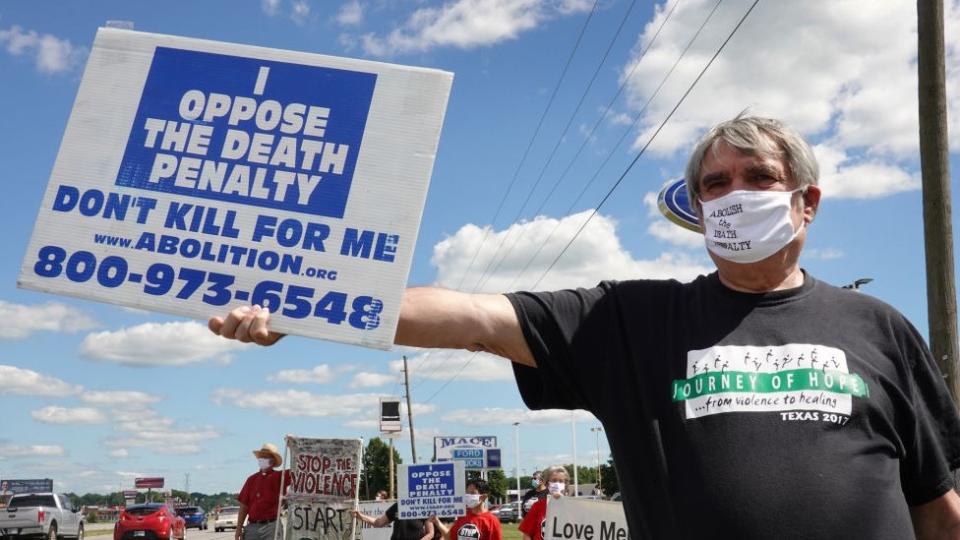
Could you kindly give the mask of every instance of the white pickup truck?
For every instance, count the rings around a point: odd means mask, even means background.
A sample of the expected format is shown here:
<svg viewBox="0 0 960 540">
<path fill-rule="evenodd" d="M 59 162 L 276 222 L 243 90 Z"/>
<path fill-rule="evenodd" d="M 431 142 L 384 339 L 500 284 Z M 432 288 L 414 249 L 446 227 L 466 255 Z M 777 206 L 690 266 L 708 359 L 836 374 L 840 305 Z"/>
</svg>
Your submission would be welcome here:
<svg viewBox="0 0 960 540">
<path fill-rule="evenodd" d="M 82 514 L 73 506 L 68 497 L 62 494 L 50 493 L 14 494 L 6 508 L 0 509 L 0 540 L 14 540 L 18 537 L 27 536 L 41 536 L 48 540 L 58 540 L 58 537 L 73 537 L 79 540 L 83 540 L 84 526 Z"/>
</svg>

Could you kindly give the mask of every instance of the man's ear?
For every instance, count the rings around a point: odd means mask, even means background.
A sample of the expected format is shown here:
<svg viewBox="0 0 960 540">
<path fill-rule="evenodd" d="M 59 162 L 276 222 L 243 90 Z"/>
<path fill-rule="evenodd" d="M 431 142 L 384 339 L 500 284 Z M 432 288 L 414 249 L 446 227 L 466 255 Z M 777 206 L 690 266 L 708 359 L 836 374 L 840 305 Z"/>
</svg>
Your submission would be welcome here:
<svg viewBox="0 0 960 540">
<path fill-rule="evenodd" d="M 808 224 L 812 223 L 818 210 L 819 205 L 821 198 L 821 191 L 819 187 L 815 185 L 809 185 L 802 194 L 804 204 L 803 213 L 805 223 Z"/>
</svg>

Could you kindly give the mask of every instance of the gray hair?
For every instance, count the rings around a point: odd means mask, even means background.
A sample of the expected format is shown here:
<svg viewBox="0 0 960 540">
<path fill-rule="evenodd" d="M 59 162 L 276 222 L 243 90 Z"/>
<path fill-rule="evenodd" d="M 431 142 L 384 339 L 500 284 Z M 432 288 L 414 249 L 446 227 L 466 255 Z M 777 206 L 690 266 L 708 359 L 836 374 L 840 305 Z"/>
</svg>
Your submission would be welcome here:
<svg viewBox="0 0 960 540">
<path fill-rule="evenodd" d="M 745 115 L 742 113 L 733 119 L 716 125 L 702 138 L 692 152 L 686 168 L 685 180 L 691 208 L 699 209 L 699 180 L 702 170 L 702 163 L 707 152 L 712 150 L 718 141 L 722 141 L 750 156 L 785 158 L 791 177 L 798 183 L 798 188 L 805 188 L 811 185 L 817 185 L 819 176 L 819 168 L 811 147 L 799 133 L 779 120 Z"/>
<path fill-rule="evenodd" d="M 569 482 L 570 478 L 569 473 L 565 467 L 560 465 L 556 465 L 545 468 L 542 472 L 542 477 L 544 481 L 549 482 L 550 476 L 553 474 L 563 474 L 566 482 Z"/>
</svg>

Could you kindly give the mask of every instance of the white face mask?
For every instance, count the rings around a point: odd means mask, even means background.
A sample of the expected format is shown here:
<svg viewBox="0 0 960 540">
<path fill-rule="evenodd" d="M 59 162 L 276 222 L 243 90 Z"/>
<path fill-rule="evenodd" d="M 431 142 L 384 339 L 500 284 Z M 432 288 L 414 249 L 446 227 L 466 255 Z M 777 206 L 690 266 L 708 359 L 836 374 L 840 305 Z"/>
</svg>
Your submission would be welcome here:
<svg viewBox="0 0 960 540">
<path fill-rule="evenodd" d="M 272 468 L 273 464 L 273 460 L 270 458 L 258 458 L 257 460 L 260 469 L 263 470 Z"/>
<path fill-rule="evenodd" d="M 802 189 L 787 192 L 773 191 L 754 191 L 738 190 L 710 201 L 700 201 L 704 224 L 705 243 L 710 251 L 727 260 L 741 264 L 757 262 L 774 254 L 792 241 L 800 230 L 794 230 L 791 215 L 793 194 Z"/>
<path fill-rule="evenodd" d="M 565 482 L 550 482 L 548 485 L 549 494 L 554 495 L 562 495 L 565 489 Z"/>
<path fill-rule="evenodd" d="M 468 493 L 463 496 L 464 503 L 466 507 L 471 509 L 477 507 L 480 503 L 481 498 L 481 494 L 472 494 Z"/>
</svg>

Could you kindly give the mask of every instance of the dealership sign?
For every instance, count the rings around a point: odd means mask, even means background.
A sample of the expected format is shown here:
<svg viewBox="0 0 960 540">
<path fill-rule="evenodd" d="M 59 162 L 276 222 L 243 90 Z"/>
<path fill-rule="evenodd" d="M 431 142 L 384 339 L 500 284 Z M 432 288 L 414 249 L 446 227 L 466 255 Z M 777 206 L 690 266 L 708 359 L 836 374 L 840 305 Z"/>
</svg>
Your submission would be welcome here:
<svg viewBox="0 0 960 540">
<path fill-rule="evenodd" d="M 438 462 L 449 461 L 462 461 L 467 469 L 501 468 L 501 452 L 497 445 L 497 438 L 493 436 L 458 436 L 454 437 L 434 437 L 434 461 Z"/>
</svg>

